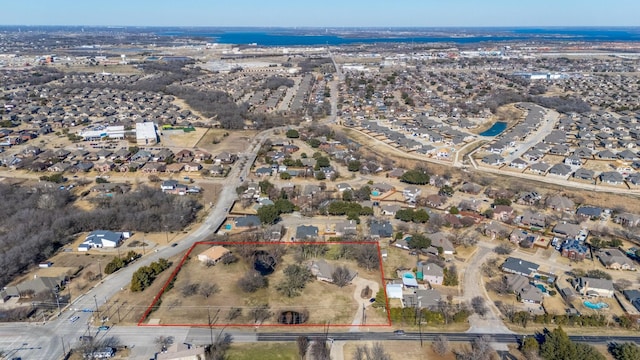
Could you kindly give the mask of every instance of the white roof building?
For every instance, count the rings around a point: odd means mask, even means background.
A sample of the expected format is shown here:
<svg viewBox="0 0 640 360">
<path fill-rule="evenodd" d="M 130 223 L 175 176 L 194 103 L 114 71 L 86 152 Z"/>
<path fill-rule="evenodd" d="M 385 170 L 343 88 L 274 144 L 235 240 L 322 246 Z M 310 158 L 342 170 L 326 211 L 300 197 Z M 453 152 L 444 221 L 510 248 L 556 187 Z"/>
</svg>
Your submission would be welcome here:
<svg viewBox="0 0 640 360">
<path fill-rule="evenodd" d="M 156 127 L 153 122 L 143 122 L 141 123 L 136 123 L 136 139 L 138 145 L 152 145 L 157 143 L 158 137 Z"/>
</svg>

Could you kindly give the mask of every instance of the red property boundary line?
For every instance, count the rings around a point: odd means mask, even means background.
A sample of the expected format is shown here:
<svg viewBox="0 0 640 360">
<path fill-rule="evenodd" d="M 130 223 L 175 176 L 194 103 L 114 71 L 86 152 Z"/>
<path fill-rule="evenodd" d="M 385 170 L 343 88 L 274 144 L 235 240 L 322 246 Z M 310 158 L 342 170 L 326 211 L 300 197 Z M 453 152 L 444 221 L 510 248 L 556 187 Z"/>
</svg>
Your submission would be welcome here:
<svg viewBox="0 0 640 360">
<path fill-rule="evenodd" d="M 203 245 L 219 245 L 223 246 L 244 245 L 281 245 L 290 246 L 310 244 L 316 244 L 339 245 L 345 244 L 362 245 L 375 245 L 378 253 L 379 268 L 381 276 L 381 286 L 383 290 L 385 298 L 385 311 L 387 315 L 387 324 L 362 324 L 358 325 L 346 324 L 331 324 L 332 327 L 386 327 L 391 326 L 391 320 L 389 308 L 389 302 L 384 281 L 385 278 L 382 260 L 381 250 L 378 242 L 371 241 L 359 242 L 228 242 L 200 241 L 193 244 L 189 249 L 160 290 L 154 297 L 151 303 L 141 317 L 138 322 L 137 326 L 144 327 L 326 327 L 328 324 L 293 324 L 289 325 L 281 324 L 222 324 L 218 323 L 214 324 L 191 324 L 187 323 L 183 324 L 146 324 L 144 323 L 169 286 L 174 280 L 184 264 L 189 257 L 196 246 Z"/>
</svg>

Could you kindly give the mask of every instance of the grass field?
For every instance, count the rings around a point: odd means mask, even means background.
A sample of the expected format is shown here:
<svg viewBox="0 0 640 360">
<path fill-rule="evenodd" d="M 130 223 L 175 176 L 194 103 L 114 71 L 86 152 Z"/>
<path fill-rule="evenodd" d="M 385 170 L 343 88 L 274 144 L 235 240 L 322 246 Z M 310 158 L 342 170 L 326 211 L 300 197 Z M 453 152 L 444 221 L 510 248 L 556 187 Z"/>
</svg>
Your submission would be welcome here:
<svg viewBox="0 0 640 360">
<path fill-rule="evenodd" d="M 233 344 L 227 353 L 227 358 L 230 360 L 253 360 L 257 359 L 264 360 L 295 360 L 299 359 L 297 348 L 295 342 L 288 342 L 286 343 L 271 343 Z"/>
</svg>

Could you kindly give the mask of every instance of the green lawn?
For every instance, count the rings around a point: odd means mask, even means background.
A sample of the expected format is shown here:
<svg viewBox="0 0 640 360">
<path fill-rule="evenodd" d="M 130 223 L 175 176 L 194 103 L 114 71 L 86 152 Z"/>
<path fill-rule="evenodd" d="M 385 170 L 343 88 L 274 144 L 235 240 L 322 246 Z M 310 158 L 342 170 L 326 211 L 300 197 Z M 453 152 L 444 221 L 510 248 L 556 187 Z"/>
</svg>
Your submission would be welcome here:
<svg viewBox="0 0 640 360">
<path fill-rule="evenodd" d="M 264 360 L 298 360 L 297 348 L 295 342 L 289 342 L 287 343 L 270 343 L 266 344 L 262 343 L 254 344 L 232 344 L 231 348 L 227 351 L 228 360 L 253 360 L 257 359 Z"/>
</svg>

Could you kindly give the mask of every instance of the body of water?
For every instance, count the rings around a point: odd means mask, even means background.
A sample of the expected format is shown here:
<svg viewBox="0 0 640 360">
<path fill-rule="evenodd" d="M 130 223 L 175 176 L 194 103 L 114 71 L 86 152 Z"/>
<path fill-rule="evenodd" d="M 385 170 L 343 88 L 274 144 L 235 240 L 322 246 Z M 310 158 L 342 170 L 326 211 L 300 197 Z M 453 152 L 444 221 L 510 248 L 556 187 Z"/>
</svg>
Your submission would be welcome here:
<svg viewBox="0 0 640 360">
<path fill-rule="evenodd" d="M 318 29 L 307 29 L 303 30 L 289 29 L 258 29 L 182 28 L 156 29 L 156 34 L 163 36 L 208 38 L 213 42 L 225 44 L 256 44 L 262 46 L 304 46 L 366 44 L 381 43 L 449 43 L 468 44 L 484 42 L 523 41 L 585 41 L 589 42 L 608 41 L 640 41 L 640 28 L 480 28 L 458 29 L 429 29 L 425 28 L 405 29 L 368 30 L 348 29 L 332 29 L 325 31 Z"/>
<path fill-rule="evenodd" d="M 503 132 L 506 128 L 508 123 L 504 122 L 496 122 L 487 130 L 479 134 L 481 136 L 496 136 Z"/>
</svg>

